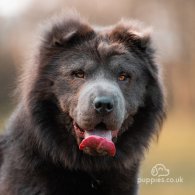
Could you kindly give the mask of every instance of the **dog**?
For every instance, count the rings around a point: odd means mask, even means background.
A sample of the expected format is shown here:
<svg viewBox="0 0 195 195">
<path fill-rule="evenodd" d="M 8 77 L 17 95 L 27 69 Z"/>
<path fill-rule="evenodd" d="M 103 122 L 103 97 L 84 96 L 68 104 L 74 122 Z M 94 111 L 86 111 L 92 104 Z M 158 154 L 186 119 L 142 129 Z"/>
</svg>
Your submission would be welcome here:
<svg viewBox="0 0 195 195">
<path fill-rule="evenodd" d="M 49 24 L 45 26 L 31 62 L 20 78 L 18 104 L 9 121 L 4 135 L 0 139 L 0 195 L 75 195 L 85 194 L 118 195 L 134 195 L 138 193 L 137 179 L 141 161 L 144 155 L 144 151 L 148 148 L 152 138 L 158 135 L 165 115 L 165 101 L 162 80 L 160 76 L 160 68 L 155 59 L 155 51 L 152 45 L 150 32 L 141 23 L 129 20 L 121 20 L 115 25 L 103 27 L 92 26 L 77 14 L 63 14 L 50 20 Z"/>
</svg>

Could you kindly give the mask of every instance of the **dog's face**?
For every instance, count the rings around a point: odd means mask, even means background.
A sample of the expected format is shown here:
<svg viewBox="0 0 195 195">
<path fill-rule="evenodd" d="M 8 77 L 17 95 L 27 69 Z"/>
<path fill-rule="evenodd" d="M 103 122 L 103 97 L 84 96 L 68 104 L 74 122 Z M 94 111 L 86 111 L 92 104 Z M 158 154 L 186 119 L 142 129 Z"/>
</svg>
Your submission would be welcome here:
<svg viewBox="0 0 195 195">
<path fill-rule="evenodd" d="M 86 132 L 92 132 L 99 135 L 111 132 L 112 140 L 116 141 L 116 137 L 126 130 L 123 122 L 128 118 L 128 123 L 132 122 L 133 117 L 137 110 L 143 103 L 143 98 L 145 94 L 145 90 L 147 83 L 147 73 L 144 74 L 144 69 L 143 64 L 140 59 L 136 59 L 128 50 L 123 49 L 122 53 L 117 52 L 110 55 L 103 54 L 102 51 L 107 46 L 111 50 L 116 50 L 117 45 L 112 46 L 112 43 L 104 43 L 104 41 L 96 42 L 96 37 L 91 40 L 78 46 L 72 48 L 64 53 L 61 58 L 59 64 L 56 65 L 60 67 L 57 73 L 57 78 L 55 84 L 55 93 L 60 103 L 60 107 L 64 112 L 68 112 L 72 119 L 75 132 L 74 133 L 79 145 L 84 137 Z M 95 41 L 96 45 L 93 44 Z"/>
<path fill-rule="evenodd" d="M 73 21 L 72 24 L 66 24 L 68 33 L 57 27 L 53 28 L 53 32 L 50 32 L 50 40 L 53 44 L 50 49 L 50 64 L 47 69 L 51 76 L 56 75 L 52 79 L 54 83 L 52 87 L 53 92 L 59 103 L 61 111 L 69 114 L 73 122 L 73 133 L 81 149 L 88 154 L 97 155 L 115 155 L 115 147 L 112 143 L 117 141 L 117 137 L 122 135 L 132 123 L 133 119 L 139 108 L 144 105 L 144 98 L 149 79 L 149 72 L 147 54 L 147 45 L 149 41 L 148 35 L 141 32 L 137 32 L 129 27 L 124 25 L 119 25 L 115 27 L 98 31 L 85 24 Z M 93 139 L 87 141 L 83 144 L 80 142 L 92 135 Z M 111 149 L 104 149 L 110 144 Z M 107 141 L 104 145 L 102 141 Z M 100 137 L 100 140 L 95 139 Z"/>
<path fill-rule="evenodd" d="M 138 26 L 129 22 L 122 22 L 115 26 L 102 29 L 98 29 L 94 28 L 77 18 L 67 18 L 53 25 L 44 36 L 39 55 L 39 72 L 37 85 L 35 85 L 35 92 L 39 86 L 41 86 L 37 96 L 47 100 L 47 102 L 52 101 L 58 107 L 61 117 L 64 114 L 70 118 L 71 124 L 71 133 L 77 142 L 79 148 L 89 155 L 108 156 L 114 156 L 119 149 L 119 145 L 128 145 L 128 147 L 134 147 L 131 142 L 123 143 L 124 139 L 138 140 L 136 144 L 146 146 L 150 136 L 155 132 L 154 128 L 155 124 L 161 122 L 163 113 L 163 96 L 158 77 L 158 69 L 153 60 L 153 52 L 150 43 L 150 37 L 147 31 L 143 30 Z M 130 150 L 123 147 L 123 151 Z M 69 128 L 65 125 L 64 129 Z M 45 107 L 46 104 L 40 104 Z M 137 139 L 139 134 L 140 140 Z M 37 98 L 40 103 L 40 98 Z"/>
</svg>

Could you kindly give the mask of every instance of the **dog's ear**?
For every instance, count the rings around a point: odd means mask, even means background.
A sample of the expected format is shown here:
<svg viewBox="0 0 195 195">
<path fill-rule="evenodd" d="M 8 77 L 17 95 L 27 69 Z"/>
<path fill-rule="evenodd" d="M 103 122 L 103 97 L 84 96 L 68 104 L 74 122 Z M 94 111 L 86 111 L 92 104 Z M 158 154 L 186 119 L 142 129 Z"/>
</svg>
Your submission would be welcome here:
<svg viewBox="0 0 195 195">
<path fill-rule="evenodd" d="M 90 37 L 94 34 L 94 31 L 83 19 L 82 20 L 78 14 L 71 14 L 67 15 L 56 17 L 50 23 L 46 29 L 45 29 L 42 38 L 43 36 L 43 41 L 46 47 L 63 47 L 68 45 L 71 43 L 76 43 L 82 40 L 84 41 L 86 39 Z"/>
<path fill-rule="evenodd" d="M 146 51 L 146 49 L 150 49 L 151 41 L 151 35 L 150 37 L 151 32 L 151 28 L 146 28 L 142 26 L 144 25 L 139 22 L 135 21 L 131 21 L 121 20 L 113 29 L 110 33 L 110 35 L 109 35 L 111 40 L 123 43 L 126 46 L 130 49 L 139 49 L 142 51 Z"/>
</svg>

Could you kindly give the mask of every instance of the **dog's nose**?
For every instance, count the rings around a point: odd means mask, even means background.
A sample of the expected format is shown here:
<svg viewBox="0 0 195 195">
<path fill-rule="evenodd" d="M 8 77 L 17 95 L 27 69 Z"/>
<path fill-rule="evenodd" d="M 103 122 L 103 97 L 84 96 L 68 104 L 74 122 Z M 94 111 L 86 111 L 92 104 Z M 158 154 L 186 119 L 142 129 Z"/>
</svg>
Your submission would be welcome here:
<svg viewBox="0 0 195 195">
<path fill-rule="evenodd" d="M 101 114 L 105 114 L 109 113 L 113 111 L 114 103 L 113 99 L 111 97 L 103 96 L 99 96 L 101 97 L 96 97 L 94 100 L 94 108 L 97 112 Z"/>
</svg>

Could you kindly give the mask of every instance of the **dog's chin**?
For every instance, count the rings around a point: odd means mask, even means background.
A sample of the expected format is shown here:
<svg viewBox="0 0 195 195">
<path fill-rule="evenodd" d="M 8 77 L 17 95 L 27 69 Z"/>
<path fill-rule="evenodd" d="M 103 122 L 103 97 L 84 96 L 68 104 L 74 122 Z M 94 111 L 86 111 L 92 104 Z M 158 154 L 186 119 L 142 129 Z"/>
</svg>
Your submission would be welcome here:
<svg viewBox="0 0 195 195">
<path fill-rule="evenodd" d="M 114 157 L 116 152 L 116 149 L 115 144 L 117 140 L 117 135 L 118 137 L 119 130 L 110 130 L 106 129 L 106 126 L 102 123 L 98 124 L 95 128 L 91 129 L 84 129 L 79 126 L 76 122 L 73 122 L 73 124 L 74 134 L 75 134 L 79 149 L 86 154 L 93 156 L 109 156 Z"/>
</svg>

